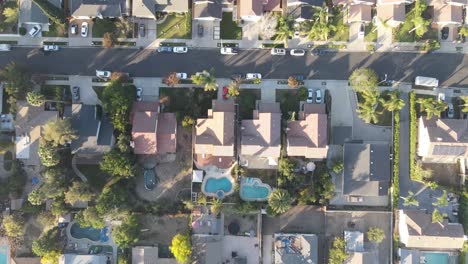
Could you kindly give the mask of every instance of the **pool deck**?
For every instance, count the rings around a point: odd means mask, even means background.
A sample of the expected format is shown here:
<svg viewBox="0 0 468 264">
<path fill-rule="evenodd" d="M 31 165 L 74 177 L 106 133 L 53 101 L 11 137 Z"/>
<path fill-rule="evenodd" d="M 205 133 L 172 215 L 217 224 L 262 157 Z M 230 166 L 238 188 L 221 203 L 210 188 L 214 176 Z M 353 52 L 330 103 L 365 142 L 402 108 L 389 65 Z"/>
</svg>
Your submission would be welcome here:
<svg viewBox="0 0 468 264">
<path fill-rule="evenodd" d="M 213 166 L 209 166 L 204 168 L 204 170 L 206 174 L 203 180 L 201 189 L 203 193 L 207 196 L 213 197 L 217 197 L 216 193 L 207 192 L 205 191 L 205 187 L 207 180 L 211 178 L 215 179 L 226 178 L 231 182 L 232 186 L 231 190 L 227 192 L 224 192 L 224 197 L 225 197 L 234 193 L 235 185 L 236 184 L 234 179 L 231 175 L 231 171 L 232 167 L 227 169 L 221 169 L 217 167 Z"/>
</svg>

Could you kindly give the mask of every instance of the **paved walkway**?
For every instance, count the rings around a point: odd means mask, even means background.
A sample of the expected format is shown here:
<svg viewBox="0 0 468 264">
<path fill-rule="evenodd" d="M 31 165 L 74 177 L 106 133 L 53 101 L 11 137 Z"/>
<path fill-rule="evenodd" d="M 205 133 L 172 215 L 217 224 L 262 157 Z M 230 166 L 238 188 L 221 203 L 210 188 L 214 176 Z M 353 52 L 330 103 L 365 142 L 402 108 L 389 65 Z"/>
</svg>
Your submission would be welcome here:
<svg viewBox="0 0 468 264">
<path fill-rule="evenodd" d="M 80 172 L 76 165 L 77 165 L 76 162 L 76 155 L 74 155 L 72 159 L 72 168 L 75 173 L 83 182 L 87 182 L 88 181 L 85 175 Z"/>
</svg>

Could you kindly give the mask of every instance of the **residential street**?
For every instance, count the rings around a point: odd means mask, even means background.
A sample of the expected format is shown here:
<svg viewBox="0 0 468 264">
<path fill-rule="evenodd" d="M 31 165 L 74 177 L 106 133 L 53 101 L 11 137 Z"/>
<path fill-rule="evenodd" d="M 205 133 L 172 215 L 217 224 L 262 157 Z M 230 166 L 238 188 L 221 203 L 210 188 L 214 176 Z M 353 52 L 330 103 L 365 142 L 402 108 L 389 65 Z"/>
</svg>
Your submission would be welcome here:
<svg viewBox="0 0 468 264">
<path fill-rule="evenodd" d="M 206 69 L 214 68 L 216 77 L 228 77 L 234 73 L 258 72 L 262 74 L 264 78 L 286 78 L 292 74 L 304 74 L 311 79 L 335 79 L 346 80 L 351 72 L 357 67 L 372 67 L 380 75 L 388 74 L 388 79 L 410 82 L 418 75 L 434 77 L 439 78 L 441 86 L 449 86 L 468 87 L 468 55 L 435 53 L 429 54 L 403 53 L 348 53 L 344 52 L 336 53 L 329 53 L 323 56 L 315 57 L 309 54 L 305 57 L 279 56 L 271 56 L 269 50 L 242 50 L 237 56 L 222 56 L 217 49 L 206 49 L 190 50 L 188 54 L 161 54 L 154 50 L 83 48 L 64 48 L 59 51 L 44 55 L 39 48 L 15 48 L 11 51 L 0 54 L 0 65 L 4 65 L 11 61 L 26 63 L 33 71 L 47 74 L 94 75 L 94 70 L 99 69 L 129 72 L 132 76 L 143 77 L 160 77 L 171 71 L 184 72 L 191 74 Z"/>
</svg>

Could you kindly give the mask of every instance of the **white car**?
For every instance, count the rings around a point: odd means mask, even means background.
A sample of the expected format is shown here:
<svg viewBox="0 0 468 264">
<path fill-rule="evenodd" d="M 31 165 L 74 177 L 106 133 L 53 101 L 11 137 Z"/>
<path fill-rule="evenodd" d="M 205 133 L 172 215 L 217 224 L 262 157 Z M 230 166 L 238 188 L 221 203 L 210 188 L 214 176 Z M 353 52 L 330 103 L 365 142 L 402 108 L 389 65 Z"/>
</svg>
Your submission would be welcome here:
<svg viewBox="0 0 468 264">
<path fill-rule="evenodd" d="M 448 103 L 447 106 L 448 106 L 447 115 L 448 118 L 454 118 L 454 107 L 452 103 Z"/>
<path fill-rule="evenodd" d="M 173 47 L 173 52 L 176 53 L 186 53 L 188 52 L 188 48 L 184 46 L 176 46 L 178 47 Z"/>
<path fill-rule="evenodd" d="M 29 31 L 29 35 L 32 37 L 35 37 L 36 36 L 41 32 L 42 28 L 42 26 L 40 25 L 36 25 Z"/>
<path fill-rule="evenodd" d="M 110 71 L 96 70 L 96 76 L 100 78 L 110 78 L 111 74 L 111 72 Z"/>
<path fill-rule="evenodd" d="M 445 101 L 445 93 L 438 93 L 438 101 Z"/>
<path fill-rule="evenodd" d="M 183 72 L 178 72 L 180 73 L 176 73 L 176 77 L 180 79 L 187 79 L 187 75 L 188 77 L 187 73 Z"/>
<path fill-rule="evenodd" d="M 271 51 L 271 55 L 286 55 L 286 50 L 282 48 L 272 48 Z"/>
<path fill-rule="evenodd" d="M 57 51 L 59 50 L 59 46 L 57 45 L 44 45 L 43 49 L 45 50 L 43 51 Z"/>
<path fill-rule="evenodd" d="M 365 25 L 363 24 L 361 24 L 359 28 L 358 35 L 358 39 L 364 39 L 365 33 Z"/>
<path fill-rule="evenodd" d="M 309 103 L 313 103 L 313 89 L 308 89 L 308 94 L 306 102 Z"/>
<path fill-rule="evenodd" d="M 142 95 L 143 89 L 139 87 L 137 88 L 136 89 L 136 99 L 137 101 L 141 101 L 142 99 Z"/>
<path fill-rule="evenodd" d="M 262 75 L 259 73 L 247 73 L 246 75 L 246 79 L 248 80 L 257 79 L 262 79 Z"/>
<path fill-rule="evenodd" d="M 87 37 L 88 33 L 88 24 L 87 22 L 83 22 L 81 26 L 81 36 L 83 37 Z"/>
<path fill-rule="evenodd" d="M 316 100 L 315 98 L 316 103 L 321 103 L 322 101 L 322 93 L 320 89 L 318 89 L 318 91 L 317 89 L 315 93 L 316 95 Z"/>
<path fill-rule="evenodd" d="M 294 49 L 290 50 L 290 55 L 295 56 L 304 56 L 306 54 L 305 50 L 299 49 Z"/>
<path fill-rule="evenodd" d="M 224 47 L 220 49 L 220 53 L 224 55 L 234 55 L 238 54 L 238 49 L 229 47 Z"/>
</svg>

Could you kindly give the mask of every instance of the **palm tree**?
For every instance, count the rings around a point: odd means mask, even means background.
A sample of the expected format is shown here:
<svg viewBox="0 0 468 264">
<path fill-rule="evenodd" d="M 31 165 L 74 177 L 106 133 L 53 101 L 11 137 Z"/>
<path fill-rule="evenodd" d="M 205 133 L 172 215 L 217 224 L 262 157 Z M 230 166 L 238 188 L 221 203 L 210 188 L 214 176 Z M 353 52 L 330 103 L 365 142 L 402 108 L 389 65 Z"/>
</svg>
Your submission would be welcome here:
<svg viewBox="0 0 468 264">
<path fill-rule="evenodd" d="M 415 35 L 420 38 L 428 31 L 428 27 L 431 23 L 429 19 L 424 19 L 422 15 L 425 11 L 427 7 L 426 2 L 422 0 L 418 0 L 415 2 L 415 6 L 413 10 L 412 9 L 413 15 L 413 19 L 412 17 L 411 21 L 414 25 L 413 30 L 412 28 L 409 32 L 415 31 Z"/>
<path fill-rule="evenodd" d="M 325 3 L 320 7 L 314 6 L 315 11 L 313 16 L 315 19 L 313 23 L 313 25 L 309 33 L 309 39 L 314 40 L 327 40 L 331 32 L 335 30 L 335 26 L 329 23 L 329 18 L 333 16 L 328 12 L 328 8 Z"/>
<path fill-rule="evenodd" d="M 289 17 L 285 18 L 281 16 L 278 21 L 276 32 L 275 40 L 282 41 L 284 42 L 285 46 L 287 46 L 287 40 L 291 37 L 293 36 L 293 32 L 292 23 L 291 19 Z"/>
<path fill-rule="evenodd" d="M 419 202 L 416 198 L 415 194 L 411 191 L 409 191 L 408 194 L 408 196 L 404 197 L 400 197 L 404 200 L 403 205 L 406 206 L 419 206 Z"/>
<path fill-rule="evenodd" d="M 404 106 L 405 105 L 404 100 L 399 98 L 399 94 L 398 91 L 394 91 L 389 93 L 390 98 L 386 99 L 384 98 L 380 98 L 379 100 L 385 110 L 390 111 L 390 112 L 397 111 L 401 110 Z"/>
<path fill-rule="evenodd" d="M 212 69 L 209 71 L 205 70 L 200 74 L 190 76 L 194 84 L 204 86 L 204 90 L 207 91 L 216 91 L 218 87 L 215 76 L 214 75 L 214 70 Z"/>
<path fill-rule="evenodd" d="M 378 123 L 379 113 L 375 111 L 375 105 L 371 104 L 358 104 L 358 109 L 356 109 L 356 113 L 357 112 L 359 117 L 366 123 Z"/>
<path fill-rule="evenodd" d="M 460 110 L 464 113 L 467 113 L 468 111 L 468 96 L 462 96 L 458 97 L 463 101 L 463 104 L 459 105 L 460 106 L 464 107 Z"/>
<path fill-rule="evenodd" d="M 240 92 L 239 86 L 239 82 L 237 81 L 232 81 L 228 86 L 228 91 L 227 96 L 230 97 L 235 97 L 239 96 Z"/>
<path fill-rule="evenodd" d="M 437 101 L 433 98 L 432 97 L 430 98 L 419 98 L 416 102 L 421 105 L 420 106 L 421 109 L 426 112 L 427 116 L 428 119 L 432 118 L 432 116 L 436 115 L 434 116 L 440 117 L 441 112 L 446 110 L 448 106 L 445 102 L 441 101 Z"/>
<path fill-rule="evenodd" d="M 293 199 L 287 191 L 283 189 L 275 189 L 270 196 L 268 200 L 269 207 L 270 207 L 272 211 L 278 214 L 281 214 L 285 212 L 290 208 L 293 201 Z"/>
</svg>

